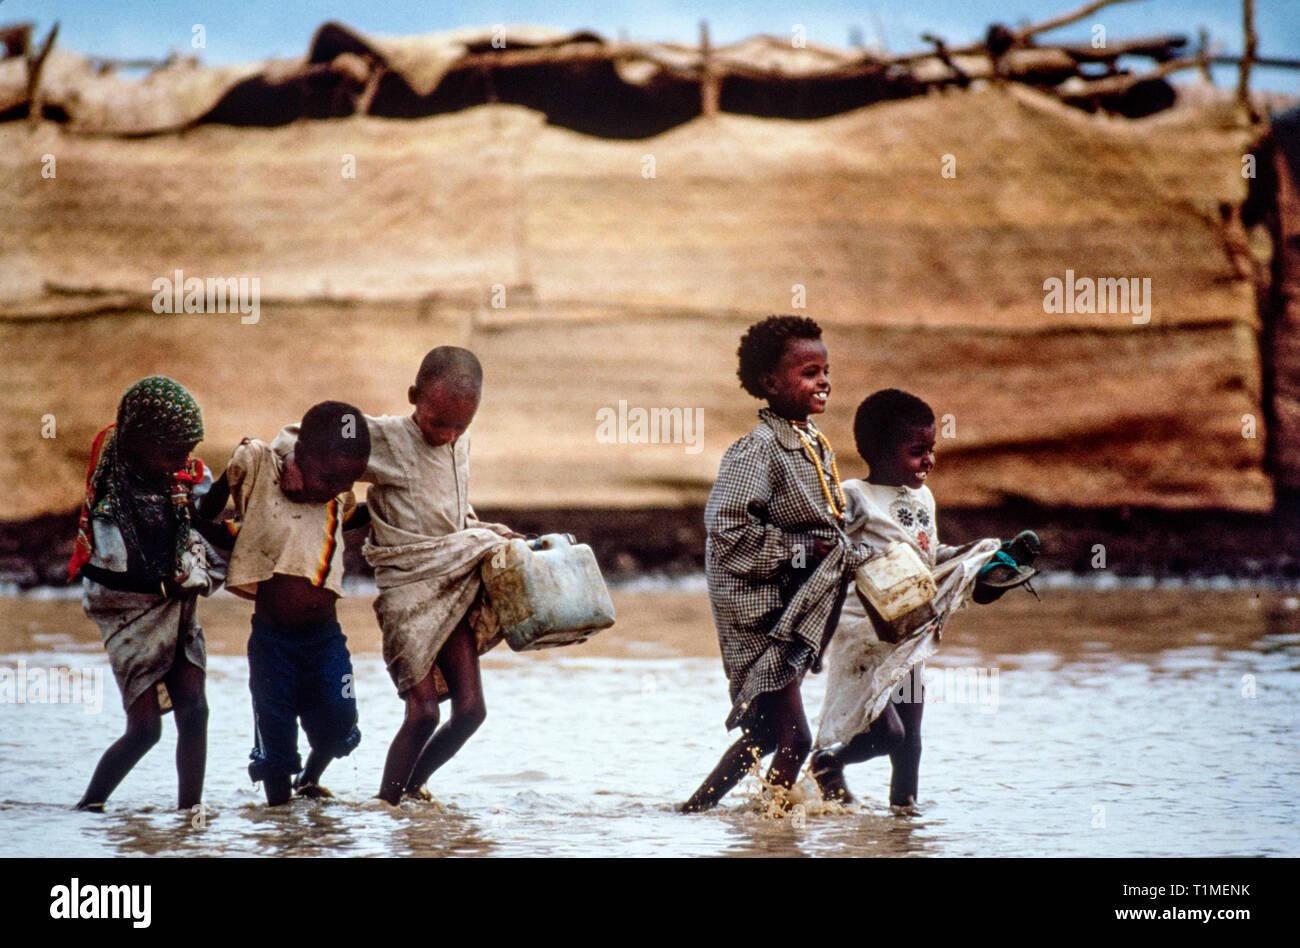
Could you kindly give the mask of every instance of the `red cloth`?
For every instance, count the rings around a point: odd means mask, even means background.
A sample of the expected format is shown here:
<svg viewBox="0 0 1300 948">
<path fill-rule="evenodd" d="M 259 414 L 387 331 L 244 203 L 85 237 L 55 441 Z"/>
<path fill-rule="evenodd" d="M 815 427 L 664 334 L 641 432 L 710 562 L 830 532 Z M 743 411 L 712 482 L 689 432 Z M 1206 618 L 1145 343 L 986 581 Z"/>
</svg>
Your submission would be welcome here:
<svg viewBox="0 0 1300 948">
<path fill-rule="evenodd" d="M 78 533 L 68 568 L 68 581 L 75 581 L 82 567 L 91 559 L 93 549 L 91 516 L 95 502 L 94 491 L 95 476 L 106 437 L 116 425 L 109 425 L 98 433 L 93 443 L 88 468 L 82 507 L 79 520 Z"/>
<path fill-rule="evenodd" d="M 74 581 L 93 554 L 93 533 L 91 518 L 96 503 L 95 488 L 96 475 L 108 436 L 116 425 L 109 425 L 98 433 L 92 445 L 77 535 L 68 568 L 68 581 Z M 172 500 L 178 506 L 188 505 L 192 488 L 203 481 L 206 470 L 201 460 L 191 455 L 187 460 L 186 468 L 173 473 Z"/>
</svg>

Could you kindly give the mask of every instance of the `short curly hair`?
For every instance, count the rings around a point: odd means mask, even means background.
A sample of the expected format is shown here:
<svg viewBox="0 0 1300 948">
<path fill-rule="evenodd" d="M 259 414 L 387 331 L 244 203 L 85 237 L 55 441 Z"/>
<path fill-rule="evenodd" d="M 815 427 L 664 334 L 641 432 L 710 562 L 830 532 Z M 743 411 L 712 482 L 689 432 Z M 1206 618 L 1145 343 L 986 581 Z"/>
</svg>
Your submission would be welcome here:
<svg viewBox="0 0 1300 948">
<path fill-rule="evenodd" d="M 936 422 L 933 410 L 923 399 L 904 391 L 892 388 L 878 391 L 868 396 L 858 407 L 854 421 L 854 438 L 858 453 L 868 464 L 901 442 L 913 429 L 932 425 Z"/>
<path fill-rule="evenodd" d="M 762 385 L 762 377 L 774 369 L 784 354 L 787 342 L 792 339 L 819 340 L 823 334 L 820 326 L 810 318 L 791 315 L 772 315 L 748 328 L 742 337 L 737 352 L 739 363 L 737 374 L 743 389 L 756 398 L 764 399 L 768 397 Z"/>
<path fill-rule="evenodd" d="M 371 447 L 368 425 L 360 409 L 346 402 L 334 401 L 325 401 L 312 406 L 304 416 L 300 425 L 298 442 L 303 451 L 319 459 L 338 457 L 363 462 L 368 459 Z"/>
</svg>

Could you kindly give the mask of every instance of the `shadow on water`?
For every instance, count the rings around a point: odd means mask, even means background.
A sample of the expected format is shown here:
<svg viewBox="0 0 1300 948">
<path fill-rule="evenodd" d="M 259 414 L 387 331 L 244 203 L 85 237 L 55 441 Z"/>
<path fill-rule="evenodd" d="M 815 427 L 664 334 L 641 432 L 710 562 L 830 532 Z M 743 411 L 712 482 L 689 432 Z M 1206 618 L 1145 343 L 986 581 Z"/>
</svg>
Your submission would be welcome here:
<svg viewBox="0 0 1300 948">
<path fill-rule="evenodd" d="M 783 858 L 816 856 L 875 857 L 906 857 L 938 854 L 922 833 L 927 823 L 920 814 L 898 814 L 888 811 L 879 811 L 868 805 L 831 813 L 798 815 L 791 819 L 771 819 L 752 812 L 727 812 L 722 817 L 732 830 L 732 839 L 721 854 L 731 856 Z"/>
</svg>

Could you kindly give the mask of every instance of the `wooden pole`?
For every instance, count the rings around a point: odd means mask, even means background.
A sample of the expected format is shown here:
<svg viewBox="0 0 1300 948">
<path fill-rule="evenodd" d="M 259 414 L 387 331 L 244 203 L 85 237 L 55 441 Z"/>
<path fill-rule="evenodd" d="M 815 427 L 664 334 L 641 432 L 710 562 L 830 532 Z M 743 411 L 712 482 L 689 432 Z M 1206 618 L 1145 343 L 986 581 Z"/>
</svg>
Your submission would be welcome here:
<svg viewBox="0 0 1300 948">
<path fill-rule="evenodd" d="M 1300 69 L 1300 59 L 1288 59 L 1277 57 L 1264 57 L 1254 56 L 1252 60 L 1252 66 L 1286 69 Z M 1227 55 L 1214 55 L 1209 58 L 1211 63 L 1236 66 L 1242 63 L 1243 57 Z"/>
<path fill-rule="evenodd" d="M 700 21 L 701 77 L 701 112 L 704 117 L 711 117 L 716 115 L 719 109 L 720 93 L 720 82 L 714 67 L 713 53 L 710 41 L 708 26 L 706 21 Z"/>
<path fill-rule="evenodd" d="M 1254 26 L 1254 0 L 1242 0 L 1243 28 L 1244 47 L 1240 65 L 1237 92 L 1237 102 L 1244 115 L 1251 124 L 1257 123 L 1260 118 L 1253 106 L 1250 99 L 1249 84 L 1251 68 L 1257 53 L 1257 37 Z"/>
<path fill-rule="evenodd" d="M 43 116 L 43 109 L 40 100 L 40 80 L 44 65 L 56 39 L 59 29 L 59 23 L 56 20 L 39 51 L 28 49 L 26 58 L 27 72 L 27 83 L 26 94 L 29 105 L 28 119 L 33 123 L 38 123 Z"/>
<path fill-rule="evenodd" d="M 366 80 L 355 109 L 356 114 L 363 115 L 368 115 L 380 83 L 386 70 L 385 66 L 367 56 L 368 73 Z"/>
<path fill-rule="evenodd" d="M 970 76 L 953 61 L 945 42 L 942 38 L 929 33 L 922 33 L 921 40 L 931 43 L 935 46 L 935 56 L 952 72 L 959 87 L 966 88 L 971 82 Z M 994 60 L 994 75 L 1000 74 L 997 68 L 997 61 Z"/>
</svg>

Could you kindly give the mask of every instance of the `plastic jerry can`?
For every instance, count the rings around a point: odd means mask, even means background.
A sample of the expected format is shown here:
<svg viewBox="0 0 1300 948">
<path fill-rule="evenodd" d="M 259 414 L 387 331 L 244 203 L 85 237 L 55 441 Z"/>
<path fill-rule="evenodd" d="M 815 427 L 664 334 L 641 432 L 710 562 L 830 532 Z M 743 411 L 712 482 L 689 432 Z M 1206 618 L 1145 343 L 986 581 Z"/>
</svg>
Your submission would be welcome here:
<svg viewBox="0 0 1300 948">
<path fill-rule="evenodd" d="M 917 630 L 936 615 L 930 603 L 938 593 L 930 571 L 910 545 L 895 540 L 880 554 L 869 559 L 858 568 L 855 578 L 857 594 L 868 610 L 884 622 L 876 630 L 883 641 L 898 642 Z"/>
<path fill-rule="evenodd" d="M 591 547 L 578 543 L 568 534 L 549 534 L 530 541 L 513 539 L 481 564 L 481 574 L 493 607 L 498 614 L 507 643 L 515 651 L 549 648 L 582 642 L 615 622 L 614 609 Z"/>
</svg>

